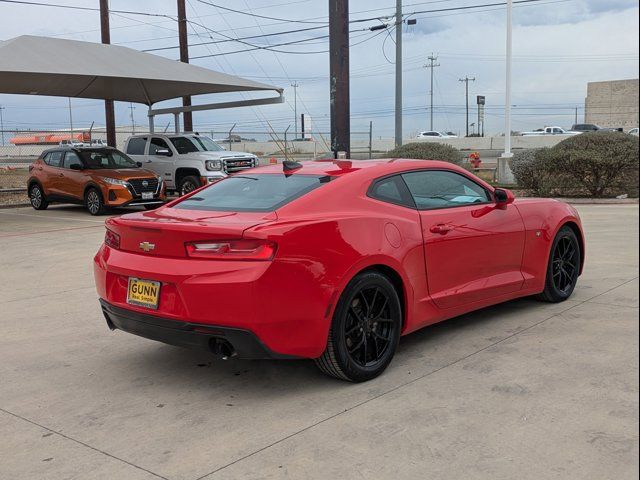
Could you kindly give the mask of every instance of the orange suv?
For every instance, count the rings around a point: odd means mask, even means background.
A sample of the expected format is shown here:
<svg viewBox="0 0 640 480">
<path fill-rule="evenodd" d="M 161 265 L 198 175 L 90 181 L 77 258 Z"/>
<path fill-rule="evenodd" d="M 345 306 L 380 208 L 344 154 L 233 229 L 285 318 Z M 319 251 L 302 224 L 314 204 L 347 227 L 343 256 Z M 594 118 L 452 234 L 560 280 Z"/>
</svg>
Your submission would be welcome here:
<svg viewBox="0 0 640 480">
<path fill-rule="evenodd" d="M 163 179 L 151 172 L 141 168 L 141 164 L 137 163 L 115 148 L 61 147 L 44 151 L 40 157 L 29 167 L 28 191 L 31 204 L 35 210 L 45 210 L 51 202 L 84 204 L 91 215 L 100 215 L 110 207 L 143 206 L 147 209 L 153 209 L 164 203 L 166 197 Z"/>
</svg>

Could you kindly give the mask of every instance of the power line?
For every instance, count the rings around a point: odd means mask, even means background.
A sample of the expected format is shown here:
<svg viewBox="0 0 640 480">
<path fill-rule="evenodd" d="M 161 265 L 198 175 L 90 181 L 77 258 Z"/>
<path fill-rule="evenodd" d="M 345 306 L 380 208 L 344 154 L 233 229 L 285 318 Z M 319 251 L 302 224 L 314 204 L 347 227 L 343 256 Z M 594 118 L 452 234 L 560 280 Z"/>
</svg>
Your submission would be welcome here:
<svg viewBox="0 0 640 480">
<path fill-rule="evenodd" d="M 267 16 L 265 16 L 253 13 L 250 13 L 221 6 L 207 1 L 202 0 L 198 0 L 199 2 L 219 9 L 228 11 L 234 13 L 250 16 L 257 18 L 279 21 L 290 23 L 299 23 L 326 24 L 326 21 L 322 22 L 315 21 L 287 19 Z"/>
</svg>

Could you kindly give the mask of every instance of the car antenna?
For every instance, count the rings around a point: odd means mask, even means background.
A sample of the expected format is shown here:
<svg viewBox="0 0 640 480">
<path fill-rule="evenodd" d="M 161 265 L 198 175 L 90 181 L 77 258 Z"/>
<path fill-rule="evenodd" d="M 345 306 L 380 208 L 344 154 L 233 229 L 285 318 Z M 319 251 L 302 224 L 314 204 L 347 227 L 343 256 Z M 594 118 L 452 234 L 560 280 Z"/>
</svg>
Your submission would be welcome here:
<svg viewBox="0 0 640 480">
<path fill-rule="evenodd" d="M 304 166 L 300 163 L 295 161 L 285 160 L 282 165 L 283 165 L 283 170 L 286 174 L 286 172 L 291 172 L 299 169 L 303 167 Z"/>
</svg>

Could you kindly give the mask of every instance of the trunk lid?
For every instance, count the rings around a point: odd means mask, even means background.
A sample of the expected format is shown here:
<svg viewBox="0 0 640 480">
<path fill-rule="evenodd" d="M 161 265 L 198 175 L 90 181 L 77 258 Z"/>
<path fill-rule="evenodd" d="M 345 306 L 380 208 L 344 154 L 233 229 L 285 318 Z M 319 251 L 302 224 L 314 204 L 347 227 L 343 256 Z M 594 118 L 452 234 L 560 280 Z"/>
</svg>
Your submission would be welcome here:
<svg viewBox="0 0 640 480">
<path fill-rule="evenodd" d="M 185 243 L 215 240 L 226 240 L 241 239 L 245 230 L 258 225 L 276 220 L 278 216 L 273 212 L 232 212 L 189 210 L 181 210 L 169 208 L 162 208 L 158 210 L 131 214 L 107 220 L 106 226 L 120 236 L 120 250 L 152 256 L 175 257 L 186 257 Z"/>
</svg>

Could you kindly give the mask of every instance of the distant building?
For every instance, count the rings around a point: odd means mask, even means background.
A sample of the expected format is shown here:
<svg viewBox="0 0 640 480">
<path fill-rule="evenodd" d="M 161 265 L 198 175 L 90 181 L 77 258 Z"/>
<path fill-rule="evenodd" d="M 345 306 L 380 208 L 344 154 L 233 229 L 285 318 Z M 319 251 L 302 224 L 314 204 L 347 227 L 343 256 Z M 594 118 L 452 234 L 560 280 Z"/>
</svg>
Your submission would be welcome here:
<svg viewBox="0 0 640 480">
<path fill-rule="evenodd" d="M 622 128 L 626 131 L 639 126 L 639 79 L 596 82 L 588 83 L 585 105 L 585 123 L 595 124 L 605 128 Z"/>
</svg>

